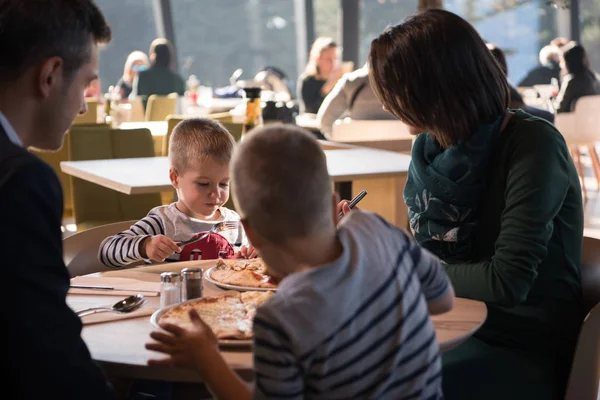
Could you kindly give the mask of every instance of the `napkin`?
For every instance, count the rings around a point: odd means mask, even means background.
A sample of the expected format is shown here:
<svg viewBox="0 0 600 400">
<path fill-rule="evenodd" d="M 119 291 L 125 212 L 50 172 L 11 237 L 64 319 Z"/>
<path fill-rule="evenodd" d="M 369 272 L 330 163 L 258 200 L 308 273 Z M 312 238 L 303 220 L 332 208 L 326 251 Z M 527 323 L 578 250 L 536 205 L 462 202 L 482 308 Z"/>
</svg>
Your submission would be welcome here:
<svg viewBox="0 0 600 400">
<path fill-rule="evenodd" d="M 114 290 L 85 289 L 79 288 L 70 288 L 68 293 L 71 294 L 97 295 L 124 296 L 140 293 L 147 297 L 155 297 L 160 295 L 160 282 L 151 282 L 128 278 L 106 277 L 99 277 L 79 276 L 71 279 L 71 285 L 98 286 L 114 287 Z"/>
<path fill-rule="evenodd" d="M 135 311 L 125 314 L 121 314 L 110 312 L 105 312 L 87 315 L 80 318 L 83 324 L 84 325 L 88 325 L 128 319 L 144 317 L 151 315 L 155 311 L 152 307 L 148 305 L 144 305 L 139 309 Z M 112 305 L 107 305 L 105 306 L 109 307 Z"/>
</svg>

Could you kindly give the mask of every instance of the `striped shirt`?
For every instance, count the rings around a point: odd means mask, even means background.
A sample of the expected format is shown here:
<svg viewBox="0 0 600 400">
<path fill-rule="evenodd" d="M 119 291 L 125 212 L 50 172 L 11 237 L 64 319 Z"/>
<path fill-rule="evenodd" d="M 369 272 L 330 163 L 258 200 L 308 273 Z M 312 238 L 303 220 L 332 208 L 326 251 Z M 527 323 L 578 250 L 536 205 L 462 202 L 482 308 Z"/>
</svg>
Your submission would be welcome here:
<svg viewBox="0 0 600 400">
<path fill-rule="evenodd" d="M 207 231 L 217 223 L 223 221 L 239 221 L 241 217 L 234 211 L 224 207 L 218 208 L 222 215 L 218 220 L 208 221 L 192 218 L 177 209 L 175 203 L 169 205 L 156 207 L 150 211 L 148 215 L 133 225 L 127 230 L 107 238 L 101 243 L 98 256 L 100 261 L 109 268 L 119 268 L 143 259 L 139 249 L 141 241 L 147 237 L 161 234 L 177 242 L 188 240 L 198 233 Z M 196 242 L 184 247 L 181 253 L 172 254 L 166 261 L 185 261 L 197 259 L 205 259 L 218 258 L 220 253 L 225 254 L 224 258 L 230 256 L 242 246 L 249 244 L 241 224 L 239 228 L 211 234 L 211 236 L 200 242 Z M 198 250 L 203 248 L 203 252 Z"/>
<path fill-rule="evenodd" d="M 441 399 L 441 363 L 434 328 L 429 317 L 427 303 L 439 299 L 447 293 L 450 287 L 445 271 L 438 260 L 411 240 L 406 233 L 373 214 L 355 211 L 344 218 L 339 228 L 339 237 L 343 247 L 342 255 L 332 263 L 289 275 L 281 282 L 278 292 L 258 309 L 254 321 L 255 399 L 327 399 Z"/>
</svg>

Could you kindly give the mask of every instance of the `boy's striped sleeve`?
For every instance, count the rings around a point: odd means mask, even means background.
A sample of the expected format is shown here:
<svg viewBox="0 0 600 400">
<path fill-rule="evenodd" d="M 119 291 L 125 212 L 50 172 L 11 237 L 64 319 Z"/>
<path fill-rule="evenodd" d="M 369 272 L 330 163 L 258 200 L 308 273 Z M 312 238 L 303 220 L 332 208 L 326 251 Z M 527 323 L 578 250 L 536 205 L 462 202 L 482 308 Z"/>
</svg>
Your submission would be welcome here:
<svg viewBox="0 0 600 400">
<path fill-rule="evenodd" d="M 105 239 L 100 245 L 98 257 L 103 264 L 110 268 L 118 268 L 123 267 L 133 262 L 139 261 L 143 259 L 140 253 L 139 249 L 141 241 L 147 237 L 160 234 L 164 234 L 164 226 L 162 220 L 156 215 L 150 214 L 133 225 L 128 229 Z"/>
</svg>

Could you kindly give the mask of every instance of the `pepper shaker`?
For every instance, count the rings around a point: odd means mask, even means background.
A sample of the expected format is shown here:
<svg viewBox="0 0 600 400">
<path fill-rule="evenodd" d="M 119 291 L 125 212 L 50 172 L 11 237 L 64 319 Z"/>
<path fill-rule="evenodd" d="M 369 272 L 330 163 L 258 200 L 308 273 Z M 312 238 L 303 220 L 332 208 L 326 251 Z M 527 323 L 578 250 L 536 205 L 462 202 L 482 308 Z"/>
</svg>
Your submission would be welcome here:
<svg viewBox="0 0 600 400">
<path fill-rule="evenodd" d="M 183 299 L 184 301 L 203 297 L 203 279 L 202 270 L 199 268 L 186 268 L 182 270 L 183 282 Z"/>
<path fill-rule="evenodd" d="M 176 304 L 181 302 L 181 274 L 174 272 L 165 272 L 161 274 L 161 288 L 160 307 L 163 308 L 171 305 Z"/>
</svg>

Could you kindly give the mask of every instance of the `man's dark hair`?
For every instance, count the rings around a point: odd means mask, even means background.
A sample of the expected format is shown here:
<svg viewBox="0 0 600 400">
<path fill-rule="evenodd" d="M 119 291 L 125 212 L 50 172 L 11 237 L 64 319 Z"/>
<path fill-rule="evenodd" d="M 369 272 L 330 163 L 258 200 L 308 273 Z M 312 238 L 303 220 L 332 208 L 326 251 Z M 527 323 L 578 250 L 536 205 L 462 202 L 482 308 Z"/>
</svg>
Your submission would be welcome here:
<svg viewBox="0 0 600 400">
<path fill-rule="evenodd" d="M 418 14 L 395 26 L 389 27 L 372 42 L 369 58 L 371 85 L 380 100 L 391 113 L 406 123 L 430 133 L 444 148 L 468 139 L 479 125 L 493 122 L 507 109 L 509 98 L 509 88 L 505 75 L 477 32 L 468 22 L 456 15 L 447 11 L 434 9 Z"/>
<path fill-rule="evenodd" d="M 64 63 L 63 69 L 65 77 L 70 78 L 91 56 L 90 42 L 92 38 L 96 43 L 105 43 L 111 40 L 111 31 L 102 13 L 93 0 L 0 0 L 0 48 L 2 52 L 0 59 L 0 81 L 9 81 L 17 78 L 28 69 L 51 57 L 61 57 Z"/>
</svg>

